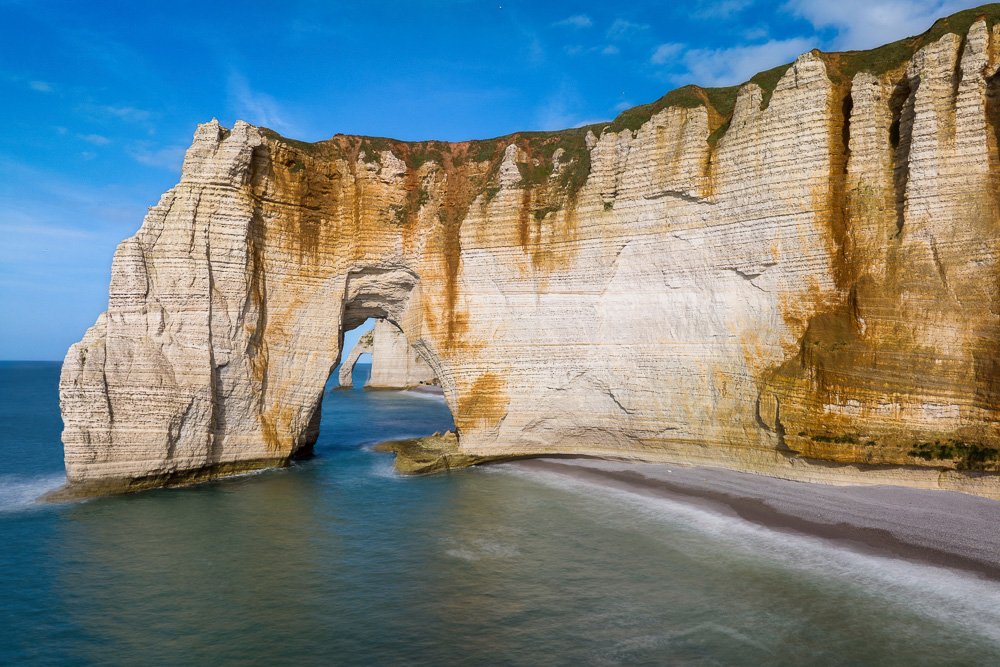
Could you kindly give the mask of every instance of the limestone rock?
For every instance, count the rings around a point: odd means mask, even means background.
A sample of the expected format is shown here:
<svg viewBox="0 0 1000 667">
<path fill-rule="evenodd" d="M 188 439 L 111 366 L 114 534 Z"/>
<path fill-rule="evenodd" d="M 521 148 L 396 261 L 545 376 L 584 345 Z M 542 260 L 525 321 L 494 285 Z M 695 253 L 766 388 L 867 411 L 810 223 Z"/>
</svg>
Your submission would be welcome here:
<svg viewBox="0 0 1000 667">
<path fill-rule="evenodd" d="M 898 483 L 1000 496 L 996 457 L 1000 438 L 1000 289 L 996 278 L 1000 232 L 1000 107 L 998 11 L 994 6 L 957 15 L 889 52 L 802 55 L 775 81 L 766 75 L 730 92 L 685 88 L 609 123 L 553 134 L 528 133 L 475 143 L 405 142 L 344 136 L 306 145 L 240 122 L 230 131 L 213 122 L 198 127 L 178 184 L 150 211 L 137 235 L 121 244 L 114 258 L 108 310 L 66 356 L 60 387 L 69 490 L 86 494 L 184 482 L 285 461 L 312 447 L 324 385 L 340 354 L 341 334 L 373 316 L 395 326 L 440 381 L 457 427 L 457 448 L 465 457 L 571 454 L 713 465 L 833 483 Z"/>
<path fill-rule="evenodd" d="M 353 386 L 353 381 L 352 374 L 355 366 L 362 354 L 371 354 L 373 350 L 374 331 L 369 331 L 362 335 L 354 346 L 345 360 L 340 365 L 338 376 L 338 383 L 340 388 L 348 388 Z"/>
<path fill-rule="evenodd" d="M 365 385 L 365 389 L 407 389 L 436 382 L 433 371 L 429 366 L 410 345 L 400 329 L 386 320 L 377 320 L 373 330 L 363 334 L 340 367 L 338 377 L 340 387 L 345 388 L 353 386 L 353 381 L 351 375 L 355 365 L 362 354 L 368 353 L 372 355 L 371 375 Z"/>
</svg>

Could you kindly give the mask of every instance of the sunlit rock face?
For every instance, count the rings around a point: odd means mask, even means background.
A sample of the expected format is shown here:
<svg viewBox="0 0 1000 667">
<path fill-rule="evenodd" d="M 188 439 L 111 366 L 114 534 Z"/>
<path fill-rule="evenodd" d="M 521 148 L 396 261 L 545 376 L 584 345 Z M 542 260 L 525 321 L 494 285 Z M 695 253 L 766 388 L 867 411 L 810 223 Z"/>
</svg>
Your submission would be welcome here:
<svg viewBox="0 0 1000 667">
<path fill-rule="evenodd" d="M 365 389 L 406 389 L 435 383 L 433 370 L 411 346 L 399 328 L 386 320 L 378 320 L 372 330 L 363 334 L 340 366 L 338 377 L 339 386 L 343 388 L 353 387 L 352 372 L 361 355 L 367 353 L 372 355 L 370 375 L 365 385 Z"/>
<path fill-rule="evenodd" d="M 860 54 L 805 54 L 786 70 L 764 73 L 737 91 L 684 89 L 608 123 L 560 133 L 526 133 L 475 143 L 411 143 L 345 136 L 307 145 L 240 122 L 230 131 L 213 121 L 198 128 L 179 183 L 151 209 L 138 234 L 120 244 L 114 260 L 108 310 L 66 356 L 60 383 L 69 488 L 88 494 L 177 483 L 286 462 L 315 441 L 323 387 L 341 352 L 342 333 L 375 316 L 396 326 L 439 379 L 457 425 L 460 449 L 475 456 L 562 453 L 711 465 L 828 482 L 900 483 L 1000 496 L 996 462 L 1000 400 L 1000 306 L 997 283 L 1000 99 L 997 71 L 1000 32 L 989 20 L 955 17 L 901 49 Z"/>
</svg>

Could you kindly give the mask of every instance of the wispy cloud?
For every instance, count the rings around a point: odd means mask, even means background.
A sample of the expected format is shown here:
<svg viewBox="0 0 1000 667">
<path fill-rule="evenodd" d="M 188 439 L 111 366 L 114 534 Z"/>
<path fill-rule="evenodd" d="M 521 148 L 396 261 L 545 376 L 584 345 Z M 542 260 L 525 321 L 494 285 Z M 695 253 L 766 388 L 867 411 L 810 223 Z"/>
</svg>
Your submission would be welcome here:
<svg viewBox="0 0 1000 667">
<path fill-rule="evenodd" d="M 120 121 L 138 124 L 148 124 L 154 119 L 155 115 L 152 111 L 127 105 L 113 105 L 97 103 L 91 99 L 78 105 L 78 110 L 94 119 L 105 122 L 110 121 Z"/>
<path fill-rule="evenodd" d="M 615 20 L 608 29 L 606 33 L 607 38 L 611 40 L 621 40 L 629 38 L 640 32 L 647 30 L 649 26 L 645 24 L 634 23 L 621 18 Z"/>
<path fill-rule="evenodd" d="M 769 31 L 767 27 L 763 25 L 749 27 L 744 29 L 741 34 L 743 39 L 749 42 L 759 41 L 763 40 L 769 36 Z"/>
<path fill-rule="evenodd" d="M 112 143 L 110 139 L 104 136 L 96 134 L 88 134 L 86 135 L 76 135 L 82 140 L 97 146 L 103 146 Z"/>
<path fill-rule="evenodd" d="M 579 115 L 572 110 L 581 106 L 581 97 L 575 85 L 570 81 L 564 80 L 557 89 L 548 95 L 539 107 L 536 114 L 537 119 L 536 124 L 537 129 L 544 131 L 560 130 L 576 126 L 581 120 Z"/>
<path fill-rule="evenodd" d="M 782 40 L 773 40 L 757 45 L 743 45 L 722 49 L 694 49 L 686 51 L 680 59 L 686 71 L 671 75 L 670 79 L 677 84 L 695 83 L 702 86 L 725 86 L 743 83 L 757 73 L 791 61 L 815 46 L 814 41 L 799 37 Z"/>
<path fill-rule="evenodd" d="M 870 48 L 923 32 L 939 17 L 946 16 L 968 7 L 970 3 L 960 0 L 840 0 L 833 2 L 826 0 L 789 0 L 782 9 L 810 22 L 816 30 L 833 30 L 837 33 L 832 42 L 832 48 L 841 50 Z"/>
<path fill-rule="evenodd" d="M 37 80 L 29 81 L 29 87 L 33 90 L 40 92 L 52 92 L 53 90 L 52 85 L 44 81 Z"/>
<path fill-rule="evenodd" d="M 658 46 L 651 57 L 650 62 L 654 64 L 661 65 L 673 60 L 683 49 L 683 45 L 676 43 L 666 43 Z"/>
<path fill-rule="evenodd" d="M 175 145 L 152 149 L 143 145 L 138 145 L 129 150 L 129 155 L 139 163 L 149 166 L 158 167 L 175 171 L 180 171 L 186 150 L 186 146 Z"/>
<path fill-rule="evenodd" d="M 591 27 L 593 23 L 590 17 L 584 14 L 577 14 L 556 22 L 552 25 L 558 26 L 573 27 L 571 28 L 579 29 Z"/>
<path fill-rule="evenodd" d="M 38 236 L 62 238 L 87 238 L 95 236 L 93 232 L 85 230 L 62 226 L 49 225 L 26 220 L 18 224 L 14 224 L 0 222 L 0 234 L 4 235 L 15 234 L 26 236 Z"/>
<path fill-rule="evenodd" d="M 602 46 L 600 45 L 588 47 L 578 44 L 564 47 L 564 52 L 570 56 L 578 56 L 597 53 L 606 56 L 616 55 L 620 53 L 619 47 L 612 44 Z"/>
<path fill-rule="evenodd" d="M 741 12 L 753 4 L 753 0 L 701 0 L 691 14 L 692 18 L 703 19 L 722 19 L 729 18 Z"/>
<path fill-rule="evenodd" d="M 100 109 L 106 113 L 126 121 L 139 122 L 149 120 L 153 114 L 150 111 L 129 106 L 121 107 L 106 105 Z"/>
<path fill-rule="evenodd" d="M 273 96 L 252 89 L 244 76 L 238 73 L 233 73 L 229 78 L 228 87 L 229 103 L 238 118 L 259 126 L 264 126 L 291 135 L 301 135 L 295 124 L 288 119 L 286 112 Z"/>
</svg>

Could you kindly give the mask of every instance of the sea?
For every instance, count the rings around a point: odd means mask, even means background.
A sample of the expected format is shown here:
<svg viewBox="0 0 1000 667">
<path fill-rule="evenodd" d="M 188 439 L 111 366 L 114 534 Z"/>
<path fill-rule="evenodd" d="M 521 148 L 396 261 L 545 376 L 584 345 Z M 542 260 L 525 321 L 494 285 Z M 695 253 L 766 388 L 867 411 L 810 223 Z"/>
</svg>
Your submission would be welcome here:
<svg viewBox="0 0 1000 667">
<path fill-rule="evenodd" d="M 0 373 L 0 665 L 1000 665 L 1000 590 L 997 585 L 956 571 L 857 553 L 838 545 L 770 530 L 678 501 L 653 499 L 519 466 L 497 465 L 419 477 L 403 477 L 392 471 L 392 454 L 372 451 L 373 443 L 452 429 L 452 418 L 442 397 L 402 392 L 327 389 L 315 458 L 280 468 L 198 485 L 62 504 L 38 503 L 38 496 L 64 483 L 57 363 L 3 362 Z M 361 387 L 371 366 L 355 367 L 355 387 Z"/>
</svg>

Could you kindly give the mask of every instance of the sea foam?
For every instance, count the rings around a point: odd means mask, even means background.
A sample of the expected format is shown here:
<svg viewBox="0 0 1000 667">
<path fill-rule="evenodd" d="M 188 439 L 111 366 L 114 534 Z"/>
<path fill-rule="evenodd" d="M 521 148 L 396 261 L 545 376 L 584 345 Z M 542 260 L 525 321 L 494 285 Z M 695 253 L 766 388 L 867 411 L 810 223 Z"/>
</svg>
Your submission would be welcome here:
<svg viewBox="0 0 1000 667">
<path fill-rule="evenodd" d="M 37 500 L 42 496 L 61 487 L 65 482 L 65 474 L 58 473 L 45 475 L 31 476 L 12 474 L 0 475 L 0 512 L 7 512 L 19 510 L 38 505 L 43 505 Z"/>
<path fill-rule="evenodd" d="M 677 534 L 686 532 L 707 537 L 747 557 L 760 559 L 822 579 L 833 579 L 862 593 L 976 634 L 1000 647 L 1000 584 L 964 572 L 911 561 L 862 553 L 824 539 L 770 529 L 739 518 L 675 500 L 653 497 L 547 471 L 497 467 L 503 471 L 535 480 L 548 486 L 579 495 L 578 500 L 589 508 L 595 520 L 622 529 L 627 527 L 644 532 L 646 537 L 659 538 L 676 548 L 686 542 Z M 631 526 L 623 520 L 622 510 L 626 508 L 634 521 Z M 660 530 L 650 530 L 650 523 L 659 525 Z M 697 549 L 697 540 L 691 540 L 690 548 Z"/>
</svg>

